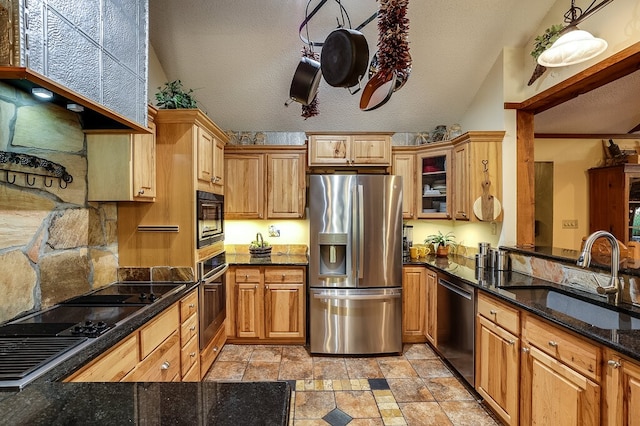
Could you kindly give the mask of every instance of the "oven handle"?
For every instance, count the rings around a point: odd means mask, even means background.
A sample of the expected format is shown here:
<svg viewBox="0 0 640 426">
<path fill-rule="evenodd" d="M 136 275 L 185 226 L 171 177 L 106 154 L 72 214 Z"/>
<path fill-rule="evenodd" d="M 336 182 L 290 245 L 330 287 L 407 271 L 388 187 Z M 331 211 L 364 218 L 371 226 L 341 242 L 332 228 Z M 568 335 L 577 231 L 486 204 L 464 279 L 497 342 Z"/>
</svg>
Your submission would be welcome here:
<svg viewBox="0 0 640 426">
<path fill-rule="evenodd" d="M 389 294 L 377 295 L 334 295 L 319 293 L 313 295 L 314 299 L 322 299 L 345 300 L 373 300 L 392 299 L 401 297 L 400 293 Z"/>
<path fill-rule="evenodd" d="M 469 300 L 473 300 L 473 294 L 458 286 L 452 283 L 442 279 L 439 279 L 439 284 L 448 290 L 449 290 L 464 298 Z"/>
<path fill-rule="evenodd" d="M 201 282 L 206 285 L 207 283 L 212 281 L 218 278 L 225 273 L 228 269 L 228 264 L 224 264 L 215 269 L 201 279 Z"/>
</svg>

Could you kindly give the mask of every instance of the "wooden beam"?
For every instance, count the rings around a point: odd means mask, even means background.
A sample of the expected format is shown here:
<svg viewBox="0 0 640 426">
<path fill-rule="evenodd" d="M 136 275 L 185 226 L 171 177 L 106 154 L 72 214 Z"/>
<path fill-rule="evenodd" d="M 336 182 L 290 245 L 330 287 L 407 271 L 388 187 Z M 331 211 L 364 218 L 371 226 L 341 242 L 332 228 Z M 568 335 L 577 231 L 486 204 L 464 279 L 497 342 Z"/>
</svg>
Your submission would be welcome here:
<svg viewBox="0 0 640 426">
<path fill-rule="evenodd" d="M 535 133 L 535 139 L 608 139 L 640 139 L 640 134 L 626 133 L 628 134 L 584 134 L 562 133 Z M 631 131 L 636 131 L 640 130 L 640 129 L 633 130 Z"/>
<path fill-rule="evenodd" d="M 535 179 L 534 162 L 534 114 L 528 111 L 518 110 L 516 114 L 516 145 L 517 171 L 517 194 L 516 233 L 516 245 L 519 247 L 531 247 L 535 246 L 535 190 L 534 183 Z"/>
</svg>

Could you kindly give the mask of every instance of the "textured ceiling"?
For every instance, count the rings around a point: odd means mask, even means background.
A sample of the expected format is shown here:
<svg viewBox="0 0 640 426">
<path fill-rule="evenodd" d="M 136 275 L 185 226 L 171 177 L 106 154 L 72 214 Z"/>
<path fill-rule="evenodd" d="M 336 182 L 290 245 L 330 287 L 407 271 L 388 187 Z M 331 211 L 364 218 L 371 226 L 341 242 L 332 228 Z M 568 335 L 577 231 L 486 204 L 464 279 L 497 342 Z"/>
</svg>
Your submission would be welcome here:
<svg viewBox="0 0 640 426">
<path fill-rule="evenodd" d="M 308 0 L 195 0 L 183 2 L 172 0 L 151 0 L 150 5 L 150 41 L 169 80 L 181 79 L 186 87 L 193 88 L 200 105 L 221 128 L 237 130 L 300 131 L 322 130 L 419 132 L 432 129 L 437 125 L 459 122 L 504 46 L 524 47 L 556 0 L 411 0 L 408 11 L 410 52 L 413 62 L 412 73 L 405 86 L 393 94 L 389 102 L 377 110 L 365 112 L 359 110 L 360 94 L 352 95 L 345 89 L 332 87 L 322 80 L 319 90 L 319 115 L 305 120 L 300 116 L 300 104 L 294 102 L 288 107 L 284 106 L 303 45 L 298 36 L 298 29 Z M 309 23 L 310 38 L 321 42 L 335 27 L 339 10 L 335 1 L 329 1 Z M 342 0 L 351 18 L 352 27 L 356 27 L 378 8 L 375 0 Z M 362 30 L 367 39 L 371 55 L 376 51 L 377 25 L 374 21 Z M 536 131 L 550 131 L 551 123 L 540 129 L 536 118 Z M 313 0 L 311 9 L 319 2 Z"/>
</svg>

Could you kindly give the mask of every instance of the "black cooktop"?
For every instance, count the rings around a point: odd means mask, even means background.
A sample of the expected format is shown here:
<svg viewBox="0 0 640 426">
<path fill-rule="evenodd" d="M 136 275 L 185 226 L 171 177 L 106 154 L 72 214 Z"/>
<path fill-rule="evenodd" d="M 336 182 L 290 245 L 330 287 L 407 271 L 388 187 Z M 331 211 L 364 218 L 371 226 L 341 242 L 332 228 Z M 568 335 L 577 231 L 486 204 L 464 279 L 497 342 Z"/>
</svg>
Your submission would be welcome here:
<svg viewBox="0 0 640 426">
<path fill-rule="evenodd" d="M 62 303 L 62 304 L 67 305 L 147 305 L 156 301 L 165 294 L 174 290 L 178 287 L 173 284 L 115 284 L 103 289 L 97 290 L 91 293 L 73 298 Z"/>
</svg>

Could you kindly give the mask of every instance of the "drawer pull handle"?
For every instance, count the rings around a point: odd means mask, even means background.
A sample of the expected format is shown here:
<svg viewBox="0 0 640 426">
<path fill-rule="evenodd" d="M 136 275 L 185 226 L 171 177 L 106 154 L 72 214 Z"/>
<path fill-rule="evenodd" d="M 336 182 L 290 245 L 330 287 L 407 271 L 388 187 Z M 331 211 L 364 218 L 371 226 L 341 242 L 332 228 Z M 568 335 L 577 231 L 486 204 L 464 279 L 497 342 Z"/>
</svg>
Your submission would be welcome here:
<svg viewBox="0 0 640 426">
<path fill-rule="evenodd" d="M 195 308 L 195 304 L 191 303 L 190 305 L 189 303 L 189 308 L 191 309 Z"/>
<path fill-rule="evenodd" d="M 608 365 L 613 368 L 616 369 L 621 367 L 621 363 L 617 361 L 613 360 L 608 360 Z"/>
<path fill-rule="evenodd" d="M 216 351 L 217 353 L 219 349 L 218 346 L 214 346 L 213 349 L 214 354 Z"/>
<path fill-rule="evenodd" d="M 513 346 L 515 344 L 515 340 L 505 340 L 505 341 L 508 345 Z"/>
<path fill-rule="evenodd" d="M 161 370 L 168 370 L 170 367 L 170 363 L 169 361 L 165 361 L 161 366 Z"/>
<path fill-rule="evenodd" d="M 558 345 L 558 343 L 554 341 L 550 341 L 548 342 L 549 346 L 553 347 L 557 347 Z"/>
<path fill-rule="evenodd" d="M 497 315 L 498 312 L 496 310 L 492 309 L 490 311 L 491 316 L 492 315 Z"/>
<path fill-rule="evenodd" d="M 520 350 L 524 353 L 529 353 L 530 349 L 526 347 L 524 347 Z"/>
<path fill-rule="evenodd" d="M 141 189 L 138 191 L 138 195 L 143 195 L 145 191 L 143 190 L 145 189 Z"/>
<path fill-rule="evenodd" d="M 265 288 L 268 289 L 269 289 L 269 285 L 265 285 Z"/>
<path fill-rule="evenodd" d="M 189 357 L 193 357 L 192 358 L 196 356 L 196 353 L 195 352 L 191 352 L 189 355 L 191 356 Z"/>
<path fill-rule="evenodd" d="M 190 331 L 195 331 L 196 327 L 195 326 L 191 326 L 190 329 Z"/>
<path fill-rule="evenodd" d="M 286 276 L 283 272 L 282 276 L 282 280 L 284 281 Z"/>
<path fill-rule="evenodd" d="M 245 274 L 245 280 L 248 280 L 248 274 Z"/>
</svg>

